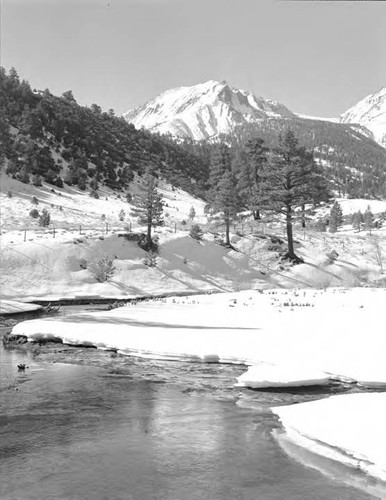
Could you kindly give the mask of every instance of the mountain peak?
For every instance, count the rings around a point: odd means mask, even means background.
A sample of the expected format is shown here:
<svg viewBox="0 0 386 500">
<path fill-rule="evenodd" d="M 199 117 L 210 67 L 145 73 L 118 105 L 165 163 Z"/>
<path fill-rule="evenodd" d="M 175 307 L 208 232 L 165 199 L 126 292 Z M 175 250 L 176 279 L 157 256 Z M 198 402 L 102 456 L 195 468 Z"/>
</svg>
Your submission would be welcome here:
<svg viewBox="0 0 386 500">
<path fill-rule="evenodd" d="M 196 140 L 206 139 L 219 134 L 232 132 L 236 127 L 244 123 L 257 121 L 273 117 L 290 118 L 295 115 L 283 105 L 277 102 L 254 96 L 251 92 L 231 87 L 226 81 L 209 80 L 193 86 L 175 88 L 166 91 L 139 107 L 124 114 L 124 119 L 138 127 L 142 127 L 161 133 L 170 133 L 175 136 L 184 137 L 190 137 Z"/>
<path fill-rule="evenodd" d="M 374 139 L 376 141 L 383 146 L 386 147 L 386 86 L 383 86 L 379 91 L 368 95 L 341 115 L 340 121 L 344 123 L 354 123 L 359 124 L 367 128 L 371 132 Z"/>
</svg>

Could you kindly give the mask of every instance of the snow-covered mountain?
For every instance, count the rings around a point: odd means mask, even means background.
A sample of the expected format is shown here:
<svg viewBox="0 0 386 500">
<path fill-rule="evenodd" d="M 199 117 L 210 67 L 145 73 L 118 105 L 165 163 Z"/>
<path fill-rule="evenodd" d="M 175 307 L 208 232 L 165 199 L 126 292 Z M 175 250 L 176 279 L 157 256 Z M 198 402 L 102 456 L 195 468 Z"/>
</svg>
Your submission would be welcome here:
<svg viewBox="0 0 386 500">
<path fill-rule="evenodd" d="M 359 124 L 367 128 L 371 132 L 374 139 L 376 141 L 383 146 L 386 147 L 386 86 L 375 93 L 369 95 L 342 114 L 340 119 L 342 123 L 352 123 Z"/>
<path fill-rule="evenodd" d="M 152 100 L 124 114 L 124 118 L 138 128 L 143 127 L 153 132 L 166 133 L 181 137 L 190 137 L 196 140 L 206 139 L 219 134 L 231 132 L 236 126 L 257 121 L 268 118 L 294 118 L 294 114 L 281 103 L 255 96 L 250 92 L 233 88 L 226 83 L 211 80 L 204 83 L 189 87 L 181 87 L 165 91 Z"/>
</svg>

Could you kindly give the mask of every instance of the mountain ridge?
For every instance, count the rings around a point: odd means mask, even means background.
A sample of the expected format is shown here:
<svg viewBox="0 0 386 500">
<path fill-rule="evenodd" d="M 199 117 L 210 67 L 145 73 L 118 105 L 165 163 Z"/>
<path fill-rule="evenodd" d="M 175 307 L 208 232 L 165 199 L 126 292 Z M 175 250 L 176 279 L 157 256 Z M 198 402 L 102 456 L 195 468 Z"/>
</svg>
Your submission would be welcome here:
<svg viewBox="0 0 386 500">
<path fill-rule="evenodd" d="M 367 96 L 336 118 L 326 118 L 309 116 L 293 112 L 283 104 L 277 101 L 255 96 L 252 92 L 232 87 L 225 81 L 207 80 L 209 81 L 191 86 L 184 86 L 166 90 L 150 100 L 123 115 L 126 121 L 133 124 L 136 128 L 143 128 L 163 134 L 170 134 L 175 137 L 183 138 L 187 137 L 194 140 L 208 139 L 231 133 L 240 126 L 257 123 L 271 118 L 316 120 L 331 123 L 340 123 L 351 126 L 365 136 L 369 137 L 382 146 L 386 148 L 386 86 L 374 93 Z"/>
<path fill-rule="evenodd" d="M 385 147 L 386 147 L 386 86 L 384 86 L 378 91 L 368 95 L 348 109 L 347 111 L 340 116 L 341 123 L 358 124 L 367 128 L 371 133 L 375 141 Z"/>
<path fill-rule="evenodd" d="M 192 86 L 185 86 L 167 90 L 144 104 L 122 115 L 130 123 L 139 128 L 143 127 L 153 132 L 168 133 L 178 137 L 188 137 L 195 140 L 207 139 L 220 134 L 229 133 L 235 126 L 272 117 L 291 118 L 296 115 L 282 104 L 276 101 L 259 97 L 248 91 L 234 88 L 224 81 L 209 80 L 203 83 Z"/>
</svg>

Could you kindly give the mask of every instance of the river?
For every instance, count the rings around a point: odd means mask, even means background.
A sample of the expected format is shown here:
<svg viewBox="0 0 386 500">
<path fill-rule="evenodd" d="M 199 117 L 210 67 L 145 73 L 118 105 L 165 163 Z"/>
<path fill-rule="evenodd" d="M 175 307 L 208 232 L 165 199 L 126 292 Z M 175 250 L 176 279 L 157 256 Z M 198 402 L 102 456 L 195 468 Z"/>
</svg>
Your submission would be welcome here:
<svg viewBox="0 0 386 500">
<path fill-rule="evenodd" d="M 143 361 L 95 350 L 58 348 L 55 354 L 33 356 L 13 350 L 7 350 L 0 346 L 1 371 L 0 462 L 0 500 L 103 499 L 164 500 L 229 500 L 368 500 L 381 497 L 344 484 L 348 477 L 331 464 L 330 478 L 288 456 L 272 435 L 272 430 L 281 427 L 268 408 L 270 404 L 291 402 L 321 397 L 317 394 L 242 391 L 232 388 L 234 378 L 246 368 L 233 366 Z M 27 363 L 26 373 L 16 371 L 19 363 Z M 72 364 L 59 362 L 70 359 Z"/>
</svg>

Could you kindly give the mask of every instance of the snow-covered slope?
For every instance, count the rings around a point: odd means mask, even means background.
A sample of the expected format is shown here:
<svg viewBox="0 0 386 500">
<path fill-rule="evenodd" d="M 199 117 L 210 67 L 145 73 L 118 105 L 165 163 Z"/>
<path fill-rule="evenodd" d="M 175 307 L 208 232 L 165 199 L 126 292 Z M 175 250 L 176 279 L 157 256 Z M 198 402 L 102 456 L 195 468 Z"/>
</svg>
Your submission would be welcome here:
<svg viewBox="0 0 386 500">
<path fill-rule="evenodd" d="M 349 109 L 341 115 L 341 123 L 352 123 L 359 124 L 367 128 L 372 133 L 374 140 L 386 148 L 386 85 L 377 92 L 369 95 Z"/>
<path fill-rule="evenodd" d="M 238 125 L 271 117 L 290 118 L 296 116 L 283 105 L 277 102 L 254 96 L 252 93 L 230 87 L 227 83 L 211 80 L 204 83 L 189 87 L 182 87 L 168 90 L 141 106 L 124 114 L 124 118 L 138 128 L 144 127 L 154 132 L 167 133 L 181 137 L 190 137 L 196 140 L 206 139 L 212 136 L 223 133 L 229 133 Z"/>
</svg>

